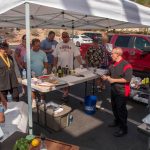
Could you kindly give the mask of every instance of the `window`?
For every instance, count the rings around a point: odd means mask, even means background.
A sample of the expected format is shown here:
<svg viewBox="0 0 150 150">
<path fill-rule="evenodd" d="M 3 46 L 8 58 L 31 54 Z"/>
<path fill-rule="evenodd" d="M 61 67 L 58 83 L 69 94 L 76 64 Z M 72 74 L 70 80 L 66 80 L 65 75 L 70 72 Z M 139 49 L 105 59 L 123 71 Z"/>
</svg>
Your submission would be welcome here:
<svg viewBox="0 0 150 150">
<path fill-rule="evenodd" d="M 85 35 L 81 35 L 81 38 L 89 38 L 89 37 Z"/>
<path fill-rule="evenodd" d="M 75 35 L 73 38 L 78 38 L 80 37 Z"/>
<path fill-rule="evenodd" d="M 115 44 L 116 47 L 128 47 L 131 36 L 118 36 L 118 37 Z"/>
<path fill-rule="evenodd" d="M 150 42 L 146 40 L 145 39 L 140 37 L 136 37 L 134 44 L 134 47 L 138 49 L 143 50 L 144 47 L 149 47 L 150 46 Z"/>
</svg>

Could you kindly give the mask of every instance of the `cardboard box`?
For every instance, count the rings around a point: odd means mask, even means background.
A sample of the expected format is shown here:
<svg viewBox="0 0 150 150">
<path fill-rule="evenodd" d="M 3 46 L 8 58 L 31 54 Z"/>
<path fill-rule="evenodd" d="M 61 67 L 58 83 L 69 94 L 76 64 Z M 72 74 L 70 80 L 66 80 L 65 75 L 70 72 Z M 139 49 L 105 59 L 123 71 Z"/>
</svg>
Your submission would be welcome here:
<svg viewBox="0 0 150 150">
<path fill-rule="evenodd" d="M 59 113 L 55 114 L 54 113 L 52 109 L 48 108 L 44 110 L 44 105 L 40 105 L 42 106 L 39 106 L 39 120 L 40 124 L 44 125 L 56 131 L 58 131 L 68 126 L 69 126 L 70 122 L 71 111 L 71 107 L 70 107 L 66 105 L 62 105 L 63 111 Z"/>
</svg>

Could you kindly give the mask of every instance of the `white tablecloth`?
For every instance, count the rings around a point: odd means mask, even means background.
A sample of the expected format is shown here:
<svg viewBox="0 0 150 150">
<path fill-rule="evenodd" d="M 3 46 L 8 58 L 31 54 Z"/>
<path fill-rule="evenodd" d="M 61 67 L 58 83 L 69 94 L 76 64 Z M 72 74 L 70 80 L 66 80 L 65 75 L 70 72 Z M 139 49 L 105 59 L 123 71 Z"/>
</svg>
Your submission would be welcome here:
<svg viewBox="0 0 150 150">
<path fill-rule="evenodd" d="M 85 68 L 83 69 L 78 68 L 76 69 L 75 70 L 76 74 L 80 74 L 85 76 L 83 77 L 78 77 L 74 75 L 69 75 L 61 78 L 59 79 L 63 81 L 67 83 L 65 84 L 60 85 L 62 84 L 59 85 L 61 86 L 55 86 L 55 85 L 51 87 L 41 86 L 40 86 L 36 84 L 31 83 L 31 87 L 36 90 L 40 92 L 46 93 L 52 91 L 60 89 L 67 86 L 70 86 L 81 83 L 95 79 L 99 77 L 99 75 L 102 75 L 106 73 L 106 70 L 104 69 L 97 69 L 95 73 L 93 73 L 93 69 L 91 70 L 89 70 Z M 22 80 L 22 81 L 20 80 L 18 81 L 24 85 L 27 85 L 27 79 Z"/>
</svg>

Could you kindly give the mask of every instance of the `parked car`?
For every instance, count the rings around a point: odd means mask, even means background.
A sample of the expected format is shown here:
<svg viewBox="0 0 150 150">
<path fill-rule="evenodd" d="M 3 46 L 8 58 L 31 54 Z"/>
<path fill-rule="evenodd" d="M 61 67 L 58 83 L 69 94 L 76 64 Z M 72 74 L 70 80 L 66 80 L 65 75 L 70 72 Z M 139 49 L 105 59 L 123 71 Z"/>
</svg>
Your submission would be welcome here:
<svg viewBox="0 0 150 150">
<path fill-rule="evenodd" d="M 99 33 L 90 32 L 86 32 L 82 34 L 85 35 L 91 38 L 92 39 L 99 39 L 101 42 L 101 37 L 103 36 Z"/>
<path fill-rule="evenodd" d="M 132 65 L 133 69 L 133 70 L 148 73 L 150 73 L 150 35 L 146 35 L 130 34 L 116 34 L 109 36 L 110 42 L 111 43 L 113 48 L 117 47 L 121 47 L 123 50 L 123 58 L 129 62 Z M 80 52 L 83 59 L 85 58 L 85 55 L 87 51 L 91 44 L 82 44 L 80 47 Z"/>
<path fill-rule="evenodd" d="M 74 42 L 76 46 L 79 46 L 83 43 L 91 43 L 94 41 L 92 39 L 85 35 L 73 35 L 75 36 L 70 36 L 70 39 L 74 41 L 72 42 Z"/>
<path fill-rule="evenodd" d="M 129 35 L 122 34 L 118 35 L 117 34 L 113 35 L 110 42 L 113 46 L 113 48 L 116 47 L 121 47 L 123 50 L 123 55 L 124 59 L 128 61 L 132 66 L 134 70 L 139 71 L 150 72 L 150 36 L 144 35 L 139 35 L 135 34 Z"/>
<path fill-rule="evenodd" d="M 87 51 L 92 44 L 93 43 L 88 43 L 90 44 L 81 44 L 80 49 L 80 53 L 83 60 L 85 60 L 85 56 Z"/>
</svg>

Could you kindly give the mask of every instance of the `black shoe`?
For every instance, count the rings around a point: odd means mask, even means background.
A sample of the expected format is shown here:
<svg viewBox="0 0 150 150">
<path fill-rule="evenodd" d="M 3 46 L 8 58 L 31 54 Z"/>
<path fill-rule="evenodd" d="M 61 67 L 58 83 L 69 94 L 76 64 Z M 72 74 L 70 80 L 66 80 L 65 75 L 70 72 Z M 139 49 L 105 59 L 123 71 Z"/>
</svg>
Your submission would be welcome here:
<svg viewBox="0 0 150 150">
<path fill-rule="evenodd" d="M 127 134 L 128 132 L 124 130 L 121 130 L 120 128 L 120 130 L 114 133 L 113 135 L 116 137 L 121 137 Z"/>
<path fill-rule="evenodd" d="M 112 121 L 112 123 L 107 126 L 109 127 L 117 127 L 118 125 L 118 123 L 114 121 L 113 123 Z"/>
</svg>

